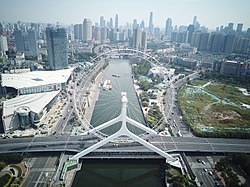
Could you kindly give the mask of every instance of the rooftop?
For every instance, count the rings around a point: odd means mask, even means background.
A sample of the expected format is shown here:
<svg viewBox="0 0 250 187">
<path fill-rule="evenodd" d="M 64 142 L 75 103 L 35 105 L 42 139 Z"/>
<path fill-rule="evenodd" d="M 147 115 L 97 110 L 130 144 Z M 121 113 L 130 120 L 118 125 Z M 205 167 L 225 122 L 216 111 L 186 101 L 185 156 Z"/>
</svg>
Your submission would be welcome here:
<svg viewBox="0 0 250 187">
<path fill-rule="evenodd" d="M 69 69 L 60 70 L 52 71 L 37 71 L 27 72 L 16 74 L 2 74 L 2 86 L 11 87 L 18 89 L 25 88 L 34 87 L 51 84 L 62 83 L 66 82 L 73 71 L 73 67 Z"/>
<path fill-rule="evenodd" d="M 21 95 L 9 100 L 3 102 L 3 117 L 7 117 L 12 115 L 18 108 L 23 107 L 29 107 L 29 109 L 35 113 L 38 113 L 43 110 L 44 107 L 61 91 L 53 91 L 51 92 L 46 92 L 33 94 Z"/>
</svg>

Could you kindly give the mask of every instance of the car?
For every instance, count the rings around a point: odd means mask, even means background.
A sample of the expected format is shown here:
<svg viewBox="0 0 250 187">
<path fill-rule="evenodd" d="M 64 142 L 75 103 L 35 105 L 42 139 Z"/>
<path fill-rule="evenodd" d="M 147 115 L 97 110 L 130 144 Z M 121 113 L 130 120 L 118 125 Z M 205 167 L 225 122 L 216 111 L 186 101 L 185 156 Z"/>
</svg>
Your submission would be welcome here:
<svg viewBox="0 0 250 187">
<path fill-rule="evenodd" d="M 203 161 L 200 162 L 204 165 L 207 164 Z"/>
<path fill-rule="evenodd" d="M 210 171 L 207 173 L 211 176 L 214 174 L 212 173 L 214 172 Z"/>
<path fill-rule="evenodd" d="M 201 161 L 198 157 L 197 160 L 200 164 L 201 162 Z"/>
<path fill-rule="evenodd" d="M 202 169 L 204 170 L 202 171 L 207 172 L 207 169 L 205 168 Z"/>
</svg>

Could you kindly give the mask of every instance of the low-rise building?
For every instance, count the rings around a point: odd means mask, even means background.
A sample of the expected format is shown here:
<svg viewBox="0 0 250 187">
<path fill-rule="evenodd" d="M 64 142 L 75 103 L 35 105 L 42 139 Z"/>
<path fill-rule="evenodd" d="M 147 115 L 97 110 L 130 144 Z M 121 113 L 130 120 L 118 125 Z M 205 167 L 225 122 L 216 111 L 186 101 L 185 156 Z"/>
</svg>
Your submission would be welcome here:
<svg viewBox="0 0 250 187">
<path fill-rule="evenodd" d="M 15 90 L 17 96 L 16 97 L 3 102 L 2 119 L 3 128 L 5 132 L 7 132 L 18 129 L 26 129 L 40 122 L 50 109 L 57 97 L 61 90 L 65 90 L 67 83 L 70 79 L 73 71 L 74 68 L 68 69 L 53 71 L 40 71 L 28 72 L 9 74 L 2 74 L 1 77 L 2 83 L 0 84 L 6 95 L 10 91 Z"/>
</svg>

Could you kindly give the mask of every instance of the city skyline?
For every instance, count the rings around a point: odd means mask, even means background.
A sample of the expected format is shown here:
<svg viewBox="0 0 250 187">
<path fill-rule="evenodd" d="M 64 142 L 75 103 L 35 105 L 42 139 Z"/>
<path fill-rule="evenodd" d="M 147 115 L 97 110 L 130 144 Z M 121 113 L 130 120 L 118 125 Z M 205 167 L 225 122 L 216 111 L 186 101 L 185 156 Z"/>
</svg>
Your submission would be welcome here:
<svg viewBox="0 0 250 187">
<path fill-rule="evenodd" d="M 142 1 L 136 1 L 127 0 L 126 2 L 113 0 L 103 1 L 93 0 L 90 2 L 77 0 L 69 1 L 61 1 L 57 0 L 51 1 L 46 0 L 29 3 L 31 2 L 27 0 L 22 1 L 14 0 L 9 1 L 5 0 L 1 0 L 4 6 L 0 6 L 1 21 L 12 22 L 20 21 L 29 22 L 54 23 L 58 22 L 62 24 L 73 24 L 82 23 L 85 18 L 90 18 L 93 24 L 99 22 L 101 16 L 108 21 L 111 17 L 114 21 L 117 13 L 119 20 L 119 25 L 124 25 L 129 22 L 132 23 L 133 19 L 137 19 L 138 24 L 143 20 L 148 28 L 150 12 L 153 12 L 153 23 L 154 27 L 158 26 L 161 28 L 165 28 L 165 23 L 168 18 L 172 18 L 172 25 L 187 25 L 192 24 L 193 17 L 197 15 L 197 20 L 201 25 L 213 30 L 222 25 L 227 26 L 229 22 L 234 23 L 234 28 L 235 30 L 238 23 L 243 23 L 243 31 L 250 27 L 250 23 L 248 19 L 248 7 L 250 7 L 250 1 L 246 0 L 241 0 L 237 1 L 231 0 L 223 0 L 219 1 L 213 0 L 208 1 L 208 0 L 201 1 L 197 0 L 179 0 L 175 1 L 167 0 L 160 0 L 152 1 L 148 0 Z"/>
</svg>

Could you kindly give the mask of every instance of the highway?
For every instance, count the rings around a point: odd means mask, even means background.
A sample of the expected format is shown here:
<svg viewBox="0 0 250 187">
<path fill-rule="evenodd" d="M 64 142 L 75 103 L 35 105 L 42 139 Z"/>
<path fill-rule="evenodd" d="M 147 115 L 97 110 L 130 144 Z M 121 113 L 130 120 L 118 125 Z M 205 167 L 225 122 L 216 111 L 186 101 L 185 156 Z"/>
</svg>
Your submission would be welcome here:
<svg viewBox="0 0 250 187">
<path fill-rule="evenodd" d="M 250 153 L 250 145 L 248 139 L 235 139 L 213 138 L 207 138 L 185 137 L 171 137 L 155 135 L 156 136 L 145 137 L 145 139 L 151 143 L 161 149 L 169 153 L 180 152 L 208 152 L 212 153 L 225 152 L 246 153 Z M 1 140 L 0 145 L 0 153 L 21 152 L 47 152 L 62 151 L 79 152 L 98 142 L 97 138 L 90 135 L 84 136 L 70 136 L 65 135 L 61 136 L 56 136 L 38 137 L 5 139 Z M 111 142 L 106 145 L 102 147 L 101 151 L 110 151 L 110 150 L 119 152 L 120 151 L 138 151 L 138 152 L 148 150 L 143 146 L 136 143 L 121 143 L 115 145 Z"/>
</svg>

